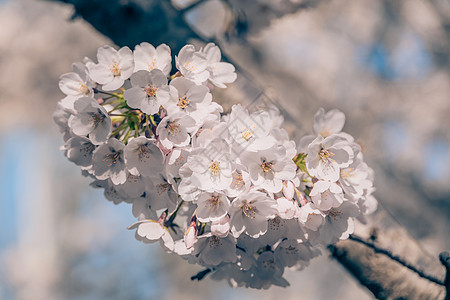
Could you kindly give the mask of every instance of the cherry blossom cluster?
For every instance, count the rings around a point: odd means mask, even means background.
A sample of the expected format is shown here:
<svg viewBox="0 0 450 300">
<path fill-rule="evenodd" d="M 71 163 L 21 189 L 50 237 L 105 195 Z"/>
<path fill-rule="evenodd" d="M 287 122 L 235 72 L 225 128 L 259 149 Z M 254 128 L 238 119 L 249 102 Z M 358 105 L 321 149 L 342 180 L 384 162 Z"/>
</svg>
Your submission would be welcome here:
<svg viewBox="0 0 450 300">
<path fill-rule="evenodd" d="M 353 231 L 355 217 L 361 220 L 376 209 L 377 202 L 373 197 L 373 172 L 364 162 L 360 147 L 349 134 L 342 132 L 345 120 L 344 114 L 336 110 L 326 111 L 319 109 L 314 120 L 314 135 L 305 136 L 296 144 L 281 127 L 283 119 L 278 110 L 271 106 L 251 112 L 241 105 L 234 105 L 229 114 L 223 114 L 223 108 L 211 99 L 213 87 L 224 88 L 236 79 L 235 66 L 222 61 L 219 48 L 211 43 L 198 50 L 192 45 L 184 46 L 175 58 L 175 69 L 173 73 L 171 49 L 165 44 L 156 47 L 142 42 L 132 52 L 127 46 L 117 50 L 109 46 L 99 47 L 96 62 L 89 59 L 73 64 L 73 72 L 61 75 L 59 86 L 66 97 L 59 102 L 54 118 L 64 138 L 62 149 L 69 160 L 81 167 L 83 175 L 93 179 L 91 186 L 104 189 L 105 197 L 117 204 L 123 202 L 132 204 L 132 213 L 138 220 L 128 228 L 134 230 L 137 239 L 148 243 L 159 242 L 169 252 L 176 253 L 190 262 L 204 266 L 214 279 L 225 279 L 234 286 L 269 288 L 272 284 L 287 287 L 288 283 L 283 277 L 285 268 L 303 269 L 320 251 L 320 247 L 347 238 Z"/>
</svg>

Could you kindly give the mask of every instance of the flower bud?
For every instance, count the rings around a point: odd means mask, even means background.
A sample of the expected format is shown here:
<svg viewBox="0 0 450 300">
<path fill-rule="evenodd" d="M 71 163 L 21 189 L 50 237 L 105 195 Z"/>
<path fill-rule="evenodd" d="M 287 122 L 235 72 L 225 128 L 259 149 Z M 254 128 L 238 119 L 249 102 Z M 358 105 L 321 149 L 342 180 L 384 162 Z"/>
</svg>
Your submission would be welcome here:
<svg viewBox="0 0 450 300">
<path fill-rule="evenodd" d="M 292 200 L 294 196 L 295 192 L 295 187 L 293 182 L 291 181 L 283 181 L 283 190 L 282 188 L 283 194 L 287 199 Z"/>
<path fill-rule="evenodd" d="M 192 221 L 190 225 L 187 229 L 184 236 L 184 241 L 187 249 L 190 249 L 196 243 L 197 239 L 197 231 L 196 222 L 194 221 Z"/>
</svg>

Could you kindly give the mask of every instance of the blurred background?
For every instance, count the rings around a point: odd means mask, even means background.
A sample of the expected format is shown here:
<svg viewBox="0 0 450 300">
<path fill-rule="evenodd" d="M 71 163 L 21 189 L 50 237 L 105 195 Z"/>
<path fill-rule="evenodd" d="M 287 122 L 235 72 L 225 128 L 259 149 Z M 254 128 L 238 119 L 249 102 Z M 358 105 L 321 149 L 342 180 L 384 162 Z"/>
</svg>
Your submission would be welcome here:
<svg viewBox="0 0 450 300">
<path fill-rule="evenodd" d="M 52 120 L 52 114 L 63 95 L 58 88 L 58 77 L 71 70 L 71 64 L 86 56 L 95 59 L 97 48 L 105 44 L 134 45 L 140 42 L 171 43 L 174 54 L 187 42 L 215 41 L 220 44 L 227 59 L 239 66 L 238 80 L 227 89 L 214 91 L 215 100 L 229 110 L 234 103 L 250 104 L 258 98 L 276 103 L 285 116 L 285 127 L 297 142 L 302 135 L 312 132 L 312 117 L 319 107 L 341 109 L 347 116 L 345 131 L 353 135 L 363 147 L 366 161 L 375 171 L 375 197 L 434 257 L 450 246 L 450 2 L 443 0 L 428 1 L 348 0 L 223 0 L 196 1 L 190 0 L 76 1 L 0 0 L 0 299 L 150 299 L 173 297 L 187 299 L 229 298 L 250 299 L 372 299 L 371 294 L 325 253 L 302 272 L 285 271 L 291 286 L 285 289 L 274 287 L 267 291 L 230 288 L 226 282 L 215 282 L 207 278 L 200 282 L 192 282 L 189 278 L 201 269 L 173 255 L 165 254 L 158 244 L 148 245 L 136 241 L 133 233 L 125 228 L 135 221 L 127 204 L 114 205 L 106 200 L 101 191 L 90 188 L 78 167 L 70 163 L 58 149 L 62 144 L 62 138 Z M 157 25 L 169 20 L 180 20 L 167 27 Z M 123 10 L 128 18 L 114 15 Z M 78 4 L 77 14 L 72 5 L 63 2 Z"/>
</svg>

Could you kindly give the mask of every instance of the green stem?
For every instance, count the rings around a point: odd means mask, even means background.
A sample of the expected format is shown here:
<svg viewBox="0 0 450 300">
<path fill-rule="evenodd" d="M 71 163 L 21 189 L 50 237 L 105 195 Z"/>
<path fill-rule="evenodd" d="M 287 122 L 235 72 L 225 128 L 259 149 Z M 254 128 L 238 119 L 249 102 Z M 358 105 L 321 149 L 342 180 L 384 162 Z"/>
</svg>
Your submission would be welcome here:
<svg viewBox="0 0 450 300">
<path fill-rule="evenodd" d="M 152 125 L 156 127 L 157 126 L 155 120 L 154 121 L 154 116 L 152 115 L 149 116 L 151 123 L 154 124 Z"/>
<path fill-rule="evenodd" d="M 149 121 L 149 117 L 146 113 L 145 115 L 146 119 L 146 123 L 147 131 L 148 129 L 149 133 L 152 133 L 151 129 L 150 131 Z"/>
<path fill-rule="evenodd" d="M 177 208 L 176 209 L 171 215 L 168 221 L 169 221 L 169 223 L 173 222 L 173 221 L 175 218 L 179 210 L 184 202 L 184 200 L 181 200 Z"/>
<path fill-rule="evenodd" d="M 138 125 L 136 122 L 134 125 L 135 132 L 134 136 L 137 137 L 139 136 L 139 130 Z"/>
<path fill-rule="evenodd" d="M 124 123 L 122 120 L 122 123 L 110 134 L 113 136 L 119 133 L 124 129 L 125 129 L 126 125 L 127 125 L 125 121 Z"/>
<path fill-rule="evenodd" d="M 126 131 L 125 135 L 123 139 L 124 144 L 127 144 L 128 142 L 128 140 L 130 136 L 131 132 L 130 128 L 127 128 Z"/>
</svg>

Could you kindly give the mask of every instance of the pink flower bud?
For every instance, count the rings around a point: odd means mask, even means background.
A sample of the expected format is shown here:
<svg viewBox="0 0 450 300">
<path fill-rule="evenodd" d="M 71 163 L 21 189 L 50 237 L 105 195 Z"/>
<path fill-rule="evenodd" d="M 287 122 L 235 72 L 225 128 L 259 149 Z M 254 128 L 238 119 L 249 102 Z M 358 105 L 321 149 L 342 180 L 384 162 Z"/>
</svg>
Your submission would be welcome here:
<svg viewBox="0 0 450 300">
<path fill-rule="evenodd" d="M 292 200 L 294 196 L 295 192 L 295 186 L 293 182 L 291 181 L 283 181 L 283 194 L 287 199 Z"/>
<path fill-rule="evenodd" d="M 184 241 L 187 249 L 190 249 L 196 243 L 197 239 L 197 233 L 196 222 L 194 221 L 195 222 L 191 222 L 191 224 L 186 231 L 184 237 Z"/>
</svg>

